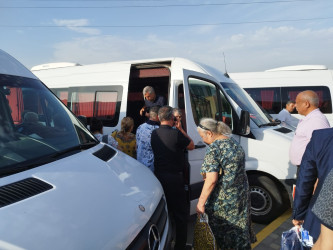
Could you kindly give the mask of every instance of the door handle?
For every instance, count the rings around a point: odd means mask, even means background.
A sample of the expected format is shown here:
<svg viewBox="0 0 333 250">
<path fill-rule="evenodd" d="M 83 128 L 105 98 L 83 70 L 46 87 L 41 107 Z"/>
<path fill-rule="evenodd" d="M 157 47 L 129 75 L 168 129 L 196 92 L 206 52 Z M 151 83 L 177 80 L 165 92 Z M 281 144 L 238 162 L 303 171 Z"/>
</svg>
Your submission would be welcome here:
<svg viewBox="0 0 333 250">
<path fill-rule="evenodd" d="M 195 149 L 207 147 L 206 146 L 205 144 L 197 144 L 196 146 L 195 144 Z"/>
</svg>

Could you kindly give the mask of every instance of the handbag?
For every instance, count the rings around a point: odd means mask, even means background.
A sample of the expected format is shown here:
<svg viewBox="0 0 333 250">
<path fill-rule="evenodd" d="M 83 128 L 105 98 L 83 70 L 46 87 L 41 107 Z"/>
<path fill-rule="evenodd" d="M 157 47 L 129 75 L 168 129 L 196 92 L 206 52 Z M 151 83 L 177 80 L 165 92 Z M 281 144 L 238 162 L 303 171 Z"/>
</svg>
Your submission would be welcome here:
<svg viewBox="0 0 333 250">
<path fill-rule="evenodd" d="M 281 250 L 306 250 L 311 249 L 311 245 L 307 245 L 305 241 L 302 238 L 299 231 L 296 227 L 294 227 L 289 230 L 282 233 L 281 242 Z"/>
<path fill-rule="evenodd" d="M 197 250 L 216 250 L 217 248 L 215 238 L 213 233 L 208 223 L 208 215 L 205 213 L 197 216 L 196 225 L 195 223 L 194 232 L 194 249 Z"/>
</svg>

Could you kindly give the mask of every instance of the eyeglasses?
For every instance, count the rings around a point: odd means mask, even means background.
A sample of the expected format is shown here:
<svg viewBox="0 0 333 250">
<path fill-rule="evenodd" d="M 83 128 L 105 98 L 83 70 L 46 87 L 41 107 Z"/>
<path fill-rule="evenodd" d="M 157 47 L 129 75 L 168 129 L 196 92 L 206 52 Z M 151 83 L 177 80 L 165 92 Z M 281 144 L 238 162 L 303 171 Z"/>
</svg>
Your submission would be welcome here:
<svg viewBox="0 0 333 250">
<path fill-rule="evenodd" d="M 209 131 L 211 130 L 206 127 L 200 124 L 197 126 L 205 130 Z"/>
</svg>

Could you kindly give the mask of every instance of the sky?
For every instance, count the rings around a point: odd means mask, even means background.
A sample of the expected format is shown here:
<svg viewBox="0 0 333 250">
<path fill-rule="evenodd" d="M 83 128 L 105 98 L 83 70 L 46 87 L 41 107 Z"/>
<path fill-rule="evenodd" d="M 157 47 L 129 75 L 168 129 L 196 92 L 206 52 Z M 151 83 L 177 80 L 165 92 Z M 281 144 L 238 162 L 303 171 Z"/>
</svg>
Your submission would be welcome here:
<svg viewBox="0 0 333 250">
<path fill-rule="evenodd" d="M 56 62 L 74 62 L 82 65 L 117 61 L 172 57 L 183 57 L 212 66 L 222 71 L 235 72 L 262 71 L 273 68 L 293 65 L 314 64 L 324 65 L 333 70 L 333 0 L 327 0 L 177 0 L 25 0 L 0 0 L 0 48 L 13 56 L 29 68 L 40 64 Z"/>
</svg>

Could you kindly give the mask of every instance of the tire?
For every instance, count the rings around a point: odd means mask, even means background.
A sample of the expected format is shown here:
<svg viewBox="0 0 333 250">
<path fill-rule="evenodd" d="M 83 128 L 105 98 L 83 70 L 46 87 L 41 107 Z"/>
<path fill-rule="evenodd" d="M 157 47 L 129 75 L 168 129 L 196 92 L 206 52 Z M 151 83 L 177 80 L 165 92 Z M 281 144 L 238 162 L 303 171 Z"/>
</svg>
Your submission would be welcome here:
<svg viewBox="0 0 333 250">
<path fill-rule="evenodd" d="M 278 186 L 273 180 L 266 176 L 260 175 L 249 175 L 248 177 L 250 189 L 251 203 L 251 217 L 253 222 L 263 224 L 267 224 L 269 223 L 283 213 L 288 207 L 288 203 L 283 200 L 282 190 Z"/>
</svg>

